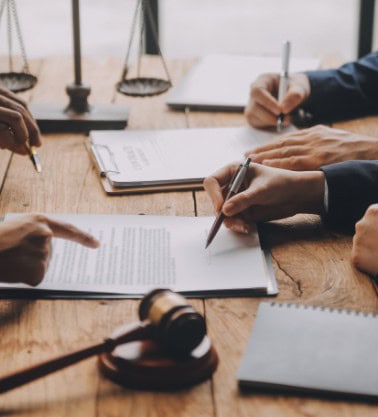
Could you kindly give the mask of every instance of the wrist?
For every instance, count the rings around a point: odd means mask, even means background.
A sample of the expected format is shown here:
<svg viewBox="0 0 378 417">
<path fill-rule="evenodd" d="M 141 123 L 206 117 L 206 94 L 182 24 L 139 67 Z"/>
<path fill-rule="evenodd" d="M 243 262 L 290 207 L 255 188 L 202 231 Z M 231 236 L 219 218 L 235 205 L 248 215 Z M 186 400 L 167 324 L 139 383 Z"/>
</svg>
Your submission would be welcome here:
<svg viewBox="0 0 378 417">
<path fill-rule="evenodd" d="M 301 86 L 303 93 L 302 103 L 306 101 L 309 97 L 311 93 L 311 86 L 309 78 L 305 73 L 296 73 L 294 76 L 297 84 Z"/>
<path fill-rule="evenodd" d="M 356 140 L 352 142 L 354 142 L 355 151 L 353 154 L 353 158 L 349 159 L 366 160 L 378 160 L 378 141 L 376 138 L 367 136 L 362 139 L 356 135 Z"/>
<path fill-rule="evenodd" d="M 321 171 L 310 171 L 308 172 L 298 172 L 297 185 L 297 199 L 299 206 L 297 212 L 313 214 L 322 214 L 324 211 L 324 203 L 325 181 L 325 174 Z"/>
</svg>

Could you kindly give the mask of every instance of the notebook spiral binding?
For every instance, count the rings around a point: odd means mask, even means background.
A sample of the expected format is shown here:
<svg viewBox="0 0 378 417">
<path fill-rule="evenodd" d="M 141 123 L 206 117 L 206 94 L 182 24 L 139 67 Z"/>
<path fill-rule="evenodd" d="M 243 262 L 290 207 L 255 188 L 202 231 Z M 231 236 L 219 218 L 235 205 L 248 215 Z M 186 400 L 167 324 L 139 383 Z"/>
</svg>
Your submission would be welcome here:
<svg viewBox="0 0 378 417">
<path fill-rule="evenodd" d="M 367 317 L 376 318 L 378 317 L 378 313 L 374 312 L 365 312 L 352 310 L 348 309 L 344 309 L 329 307 L 315 306 L 302 304 L 292 303 L 286 303 L 270 302 L 271 307 L 286 308 L 293 308 L 306 310 L 321 311 L 334 312 L 334 313 L 351 315 Z"/>
</svg>

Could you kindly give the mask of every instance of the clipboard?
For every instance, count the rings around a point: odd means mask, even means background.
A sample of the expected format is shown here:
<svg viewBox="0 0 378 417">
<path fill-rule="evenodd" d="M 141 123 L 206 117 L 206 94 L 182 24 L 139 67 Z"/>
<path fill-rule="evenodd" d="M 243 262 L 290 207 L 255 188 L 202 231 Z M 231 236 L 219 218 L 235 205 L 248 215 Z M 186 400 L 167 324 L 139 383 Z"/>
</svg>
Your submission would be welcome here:
<svg viewBox="0 0 378 417">
<path fill-rule="evenodd" d="M 275 132 L 267 130 L 260 130 L 247 126 L 235 127 L 147 130 L 107 131 L 91 131 L 86 144 L 99 176 L 104 191 L 109 195 L 118 195 L 167 191 L 203 190 L 203 180 L 209 175 L 232 161 L 240 160 L 246 151 L 268 143 L 279 134 Z M 285 132 L 295 131 L 294 127 L 288 127 Z"/>
<path fill-rule="evenodd" d="M 113 160 L 110 165 L 101 157 L 101 152 L 98 152 L 99 147 L 103 148 L 110 156 L 111 161 L 111 151 L 106 145 L 98 145 L 94 144 L 88 139 L 85 143 L 85 145 L 91 158 L 98 175 L 101 184 L 106 194 L 112 196 L 127 195 L 158 192 L 166 192 L 203 190 L 203 186 L 202 182 L 167 184 L 144 186 L 115 187 L 109 179 L 108 174 L 112 172 L 119 172 L 117 167 Z"/>
</svg>

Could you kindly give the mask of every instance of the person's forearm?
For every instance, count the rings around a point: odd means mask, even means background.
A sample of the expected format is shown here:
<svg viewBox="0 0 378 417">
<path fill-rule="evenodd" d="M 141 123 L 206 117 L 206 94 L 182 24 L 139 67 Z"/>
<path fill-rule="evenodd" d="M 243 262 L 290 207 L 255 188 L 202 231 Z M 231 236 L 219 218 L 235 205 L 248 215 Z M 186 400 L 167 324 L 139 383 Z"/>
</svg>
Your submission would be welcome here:
<svg viewBox="0 0 378 417">
<path fill-rule="evenodd" d="M 329 70 L 309 71 L 305 73 L 309 78 L 311 89 L 310 97 L 302 107 L 307 112 L 312 114 L 313 118 L 312 122 L 315 123 L 360 117 L 365 115 L 378 113 L 378 53 L 372 53 L 357 61 L 343 65 L 339 69 Z"/>
</svg>

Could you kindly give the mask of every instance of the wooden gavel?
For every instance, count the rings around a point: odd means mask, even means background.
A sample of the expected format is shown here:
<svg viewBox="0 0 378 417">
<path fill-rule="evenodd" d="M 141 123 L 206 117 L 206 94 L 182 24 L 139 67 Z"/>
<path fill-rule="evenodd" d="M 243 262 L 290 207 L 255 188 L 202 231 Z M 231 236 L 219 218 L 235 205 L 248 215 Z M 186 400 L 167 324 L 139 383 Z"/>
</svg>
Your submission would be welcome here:
<svg viewBox="0 0 378 417">
<path fill-rule="evenodd" d="M 187 356 L 199 345 L 206 335 L 206 324 L 204 319 L 187 301 L 183 296 L 166 289 L 158 289 L 149 293 L 144 297 L 139 306 L 139 317 L 141 322 L 131 324 L 118 333 L 107 338 L 101 343 L 89 347 L 39 364 L 4 377 L 0 379 L 0 393 L 2 393 L 42 377 L 92 356 L 111 352 L 119 345 L 134 341 L 150 339 L 155 341 L 172 356 L 181 358 Z"/>
</svg>

